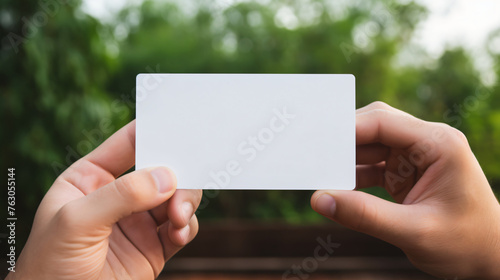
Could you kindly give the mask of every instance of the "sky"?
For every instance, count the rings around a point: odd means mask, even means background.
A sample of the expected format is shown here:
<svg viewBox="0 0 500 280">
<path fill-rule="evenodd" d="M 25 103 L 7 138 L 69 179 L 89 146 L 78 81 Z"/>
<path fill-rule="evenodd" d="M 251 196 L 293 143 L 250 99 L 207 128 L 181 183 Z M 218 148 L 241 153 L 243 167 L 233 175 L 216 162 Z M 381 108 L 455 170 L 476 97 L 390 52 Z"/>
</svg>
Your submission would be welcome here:
<svg viewBox="0 0 500 280">
<path fill-rule="evenodd" d="M 492 62 L 486 52 L 485 44 L 490 33 L 500 27 L 500 1 L 496 0 L 442 0 L 438 1 L 434 0 L 417 0 L 429 9 L 430 13 L 428 17 L 418 26 L 412 42 L 422 47 L 433 56 L 438 57 L 446 48 L 461 45 L 471 52 L 475 58 L 476 67 L 482 73 L 483 81 L 487 84 L 493 83 Z M 84 11 L 96 17 L 104 19 L 110 17 L 115 12 L 128 3 L 138 3 L 142 0 L 110 0 L 104 1 L 84 0 L 83 5 Z M 491 46 L 500 53 L 500 41 Z"/>
<path fill-rule="evenodd" d="M 471 52 L 476 61 L 476 67 L 482 74 L 483 82 L 491 85 L 494 81 L 493 67 L 491 59 L 487 54 L 486 47 L 487 40 L 490 33 L 500 28 L 500 1 L 494 0 L 448 0 L 444 1 L 428 0 L 422 0 L 418 2 L 422 2 L 430 11 L 429 17 L 424 21 L 420 25 L 415 33 L 414 42 L 422 46 L 431 54 L 437 57 L 441 54 L 446 47 L 451 47 L 461 45 Z M 495 45 L 490 47 L 500 54 L 500 42 L 497 40 Z"/>
</svg>

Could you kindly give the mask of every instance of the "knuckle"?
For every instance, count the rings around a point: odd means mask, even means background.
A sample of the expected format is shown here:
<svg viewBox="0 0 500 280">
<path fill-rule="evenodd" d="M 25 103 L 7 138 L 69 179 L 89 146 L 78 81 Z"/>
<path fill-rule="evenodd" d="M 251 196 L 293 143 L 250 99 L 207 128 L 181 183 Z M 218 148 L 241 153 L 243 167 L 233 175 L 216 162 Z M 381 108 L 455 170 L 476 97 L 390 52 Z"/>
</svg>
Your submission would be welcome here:
<svg viewBox="0 0 500 280">
<path fill-rule="evenodd" d="M 457 129 L 456 128 L 444 123 L 438 123 L 437 125 L 439 129 L 441 129 L 444 133 L 443 132 L 447 145 L 454 147 L 452 148 L 468 146 L 468 141 L 464 133 Z"/>
<path fill-rule="evenodd" d="M 468 141 L 466 135 L 461 131 L 457 129 L 452 127 L 453 132 L 455 135 L 457 139 L 457 140 L 461 141 L 462 144 L 464 144 L 468 145 Z"/>
<path fill-rule="evenodd" d="M 382 108 L 376 108 L 372 110 L 371 109 L 371 113 L 377 118 L 381 119 L 387 117 L 390 113 L 391 112 L 387 110 Z"/>
<path fill-rule="evenodd" d="M 427 122 L 412 115 L 407 113 L 401 112 L 401 118 L 404 118 L 408 127 L 415 128 L 413 129 L 421 128 L 425 127 L 427 124 Z"/>
<path fill-rule="evenodd" d="M 117 193 L 127 201 L 142 201 L 145 197 L 147 193 L 147 189 L 145 188 L 138 188 L 137 185 L 138 185 L 136 181 L 131 177 L 129 177 L 125 176 L 125 177 L 120 178 L 115 181 L 115 186 Z"/>
<path fill-rule="evenodd" d="M 371 107 L 375 109 L 382 109 L 387 110 L 392 108 L 391 106 L 384 102 L 380 101 L 375 101 L 368 105 Z"/>
</svg>

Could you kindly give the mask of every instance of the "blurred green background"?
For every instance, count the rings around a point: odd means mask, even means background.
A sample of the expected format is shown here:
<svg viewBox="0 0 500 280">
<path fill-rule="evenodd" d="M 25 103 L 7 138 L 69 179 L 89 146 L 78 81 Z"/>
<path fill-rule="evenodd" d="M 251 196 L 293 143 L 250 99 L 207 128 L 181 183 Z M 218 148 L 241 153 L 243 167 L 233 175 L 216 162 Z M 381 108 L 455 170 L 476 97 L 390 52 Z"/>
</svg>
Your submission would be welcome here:
<svg viewBox="0 0 500 280">
<path fill-rule="evenodd" d="M 334 1 L 311 0 L 307 1 L 278 0 L 267 3 L 250 1 L 226 5 L 211 1 L 195 1 L 187 10 L 181 1 L 147 1 L 127 6 L 109 20 L 103 21 L 84 13 L 78 0 L 34 1 L 0 0 L 0 31 L 2 42 L 0 57 L 1 129 L 1 169 L 5 176 L 8 167 L 15 167 L 17 172 L 17 211 L 22 220 L 18 225 L 18 241 L 27 237 L 35 211 L 41 199 L 57 176 L 69 165 L 94 148 L 107 137 L 135 117 L 135 75 L 147 72 L 178 73 L 353 73 L 357 78 L 357 107 L 380 100 L 424 119 L 447 123 L 463 131 L 494 189 L 500 192 L 500 149 L 495 140 L 500 138 L 500 89 L 495 85 L 483 85 L 481 76 L 474 66 L 474 55 L 460 47 L 449 48 L 437 58 L 410 44 L 415 28 L 429 14 L 426 8 L 411 1 L 357 1 L 339 8 Z M 309 206 L 310 191 L 224 191 L 217 194 L 209 193 L 209 204 L 198 213 L 201 220 L 248 219 L 263 221 L 283 220 L 292 223 L 312 223 L 324 221 Z M 385 192 L 377 187 L 367 191 L 386 197 Z M 489 56 L 497 66 L 500 55 L 492 52 Z M 490 39 L 496 39 L 499 32 L 493 32 Z M 495 74 L 498 80 L 500 69 L 496 66 Z"/>
</svg>

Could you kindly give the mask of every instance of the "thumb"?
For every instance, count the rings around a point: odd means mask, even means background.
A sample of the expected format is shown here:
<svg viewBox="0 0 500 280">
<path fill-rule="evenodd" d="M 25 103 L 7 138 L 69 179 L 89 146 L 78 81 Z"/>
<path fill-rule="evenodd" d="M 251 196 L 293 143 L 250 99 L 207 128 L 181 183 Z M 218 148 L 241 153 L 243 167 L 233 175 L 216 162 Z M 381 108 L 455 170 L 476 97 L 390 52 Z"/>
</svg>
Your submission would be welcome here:
<svg viewBox="0 0 500 280">
<path fill-rule="evenodd" d="M 351 229 L 368 234 L 400 247 L 410 241 L 413 235 L 416 231 L 415 224 L 411 214 L 412 206 L 393 203 L 363 192 L 355 191 L 318 191 L 311 197 L 311 205 L 314 210 L 324 216 L 334 221 Z"/>
<path fill-rule="evenodd" d="M 110 228 L 121 219 L 135 213 L 149 210 L 161 204 L 170 198 L 175 192 L 177 183 L 176 178 L 172 171 L 165 167 L 138 170 L 121 177 L 82 198 L 69 203 L 64 207 L 69 212 L 68 216 L 79 224 L 81 229 L 85 228 L 90 230 L 95 229 Z"/>
</svg>

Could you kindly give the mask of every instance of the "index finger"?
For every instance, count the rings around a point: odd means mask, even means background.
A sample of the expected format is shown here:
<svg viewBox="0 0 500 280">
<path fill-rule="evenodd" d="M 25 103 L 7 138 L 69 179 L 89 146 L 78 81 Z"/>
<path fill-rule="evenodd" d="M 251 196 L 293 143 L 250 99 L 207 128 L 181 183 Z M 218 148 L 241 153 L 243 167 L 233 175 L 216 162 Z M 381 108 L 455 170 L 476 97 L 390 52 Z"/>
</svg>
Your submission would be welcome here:
<svg viewBox="0 0 500 280">
<path fill-rule="evenodd" d="M 405 149 L 410 147 L 419 141 L 430 136 L 429 128 L 425 122 L 410 115 L 403 114 L 395 111 L 391 111 L 383 109 L 375 109 L 356 114 L 356 145 L 362 145 L 380 143 L 393 148 L 398 148 Z"/>
<path fill-rule="evenodd" d="M 116 178 L 135 165 L 135 145 L 136 125 L 136 121 L 134 120 L 116 132 L 109 138 L 94 150 L 84 157 L 83 159 L 91 162 L 113 175 Z"/>
<path fill-rule="evenodd" d="M 450 140 L 454 137 L 451 133 L 446 133 L 445 124 L 426 122 L 415 117 L 386 105 L 389 108 L 381 108 L 377 104 L 369 106 L 356 114 L 356 141 L 358 146 L 379 143 L 391 148 L 404 150 L 415 165 L 423 168 L 436 161 L 439 156 L 448 148 L 446 146 L 449 141 L 444 141 L 443 136 L 450 136 L 445 139 Z"/>
</svg>

